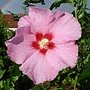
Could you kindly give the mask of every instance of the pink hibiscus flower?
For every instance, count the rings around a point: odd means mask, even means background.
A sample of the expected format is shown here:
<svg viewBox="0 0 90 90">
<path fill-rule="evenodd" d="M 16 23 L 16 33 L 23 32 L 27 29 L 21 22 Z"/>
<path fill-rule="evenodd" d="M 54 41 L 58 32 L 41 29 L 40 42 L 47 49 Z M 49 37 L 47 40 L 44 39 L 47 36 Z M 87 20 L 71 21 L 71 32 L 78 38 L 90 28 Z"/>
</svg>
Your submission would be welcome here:
<svg viewBox="0 0 90 90">
<path fill-rule="evenodd" d="M 76 43 L 75 45 L 75 41 L 79 39 L 81 36 L 81 28 L 79 23 L 77 19 L 72 16 L 74 15 L 67 13 L 69 12 L 61 12 L 59 11 L 55 13 L 52 13 L 50 10 L 46 9 L 34 8 L 30 8 L 29 11 L 28 15 L 26 16 L 21 17 L 18 23 L 18 29 L 17 29 L 15 37 L 7 41 L 6 42 L 8 56 L 12 59 L 11 60 L 18 64 L 20 64 L 20 70 L 32 80 L 36 84 L 42 83 L 46 81 L 50 81 L 54 79 L 58 74 L 59 71 L 68 67 L 74 68 L 73 67 L 77 64 L 78 54 L 78 47 Z"/>
</svg>

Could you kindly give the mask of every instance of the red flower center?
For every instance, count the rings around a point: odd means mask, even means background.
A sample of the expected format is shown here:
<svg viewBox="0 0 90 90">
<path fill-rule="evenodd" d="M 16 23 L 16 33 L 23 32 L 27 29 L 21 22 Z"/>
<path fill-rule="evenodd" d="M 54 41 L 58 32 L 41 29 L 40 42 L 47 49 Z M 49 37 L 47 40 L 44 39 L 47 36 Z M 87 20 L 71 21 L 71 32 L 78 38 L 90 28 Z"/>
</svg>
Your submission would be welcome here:
<svg viewBox="0 0 90 90">
<path fill-rule="evenodd" d="M 53 35 L 50 33 L 44 35 L 41 33 L 37 33 L 36 36 L 36 41 L 33 41 L 32 43 L 32 47 L 36 48 L 34 49 L 39 49 L 39 50 L 42 54 L 46 54 L 47 50 L 49 49 L 53 49 L 55 46 L 56 45 L 52 42 L 50 41 L 53 39 Z"/>
</svg>

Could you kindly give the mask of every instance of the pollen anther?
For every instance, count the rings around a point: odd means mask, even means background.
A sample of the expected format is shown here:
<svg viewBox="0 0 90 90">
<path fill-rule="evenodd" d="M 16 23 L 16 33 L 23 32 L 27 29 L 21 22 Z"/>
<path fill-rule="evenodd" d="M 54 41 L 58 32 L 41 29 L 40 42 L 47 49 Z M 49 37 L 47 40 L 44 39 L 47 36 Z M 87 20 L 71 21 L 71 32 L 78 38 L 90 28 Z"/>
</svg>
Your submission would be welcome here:
<svg viewBox="0 0 90 90">
<path fill-rule="evenodd" d="M 41 49 L 43 48 L 47 49 L 48 48 L 47 44 L 48 46 L 49 40 L 45 38 L 40 41 L 38 42 L 40 43 L 38 43 Z"/>
</svg>

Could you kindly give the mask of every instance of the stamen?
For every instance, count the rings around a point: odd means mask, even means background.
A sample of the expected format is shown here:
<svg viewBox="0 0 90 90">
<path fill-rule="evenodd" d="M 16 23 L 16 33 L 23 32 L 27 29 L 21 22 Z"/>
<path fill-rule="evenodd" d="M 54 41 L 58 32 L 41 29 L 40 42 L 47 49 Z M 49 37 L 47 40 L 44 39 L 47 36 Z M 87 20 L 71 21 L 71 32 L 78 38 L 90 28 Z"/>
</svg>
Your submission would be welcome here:
<svg viewBox="0 0 90 90">
<path fill-rule="evenodd" d="M 40 48 L 42 49 L 43 48 L 47 48 L 47 45 L 49 41 L 49 40 L 45 38 L 40 41 L 39 42 Z"/>
<path fill-rule="evenodd" d="M 34 49 L 39 49 L 39 51 L 43 54 L 45 54 L 46 53 L 48 49 L 52 49 L 56 46 L 55 45 L 53 42 L 49 42 L 52 40 L 53 36 L 51 33 L 46 34 L 44 35 L 41 33 L 37 33 L 36 36 L 36 41 L 33 41 L 32 43 L 32 47 L 36 48 Z"/>
</svg>

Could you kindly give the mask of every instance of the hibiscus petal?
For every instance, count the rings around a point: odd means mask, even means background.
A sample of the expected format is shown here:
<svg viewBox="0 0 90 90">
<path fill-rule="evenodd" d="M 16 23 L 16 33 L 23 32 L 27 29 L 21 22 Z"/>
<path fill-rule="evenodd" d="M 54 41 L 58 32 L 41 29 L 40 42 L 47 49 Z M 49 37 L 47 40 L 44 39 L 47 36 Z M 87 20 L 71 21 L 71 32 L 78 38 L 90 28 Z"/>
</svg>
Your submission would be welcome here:
<svg viewBox="0 0 90 90">
<path fill-rule="evenodd" d="M 16 30 L 16 35 L 21 34 L 32 34 L 31 29 L 31 27 L 29 26 L 25 27 L 21 27 Z"/>
<path fill-rule="evenodd" d="M 5 45 L 6 44 L 8 50 L 7 51 L 8 55 L 11 59 L 13 61 L 18 64 L 22 64 L 25 60 L 33 54 L 36 50 L 31 47 L 32 41 L 35 40 L 35 36 L 33 35 L 25 35 L 27 36 L 22 35 L 18 35 L 13 38 L 7 41 L 6 41 Z"/>
<path fill-rule="evenodd" d="M 35 84 L 39 84 L 44 82 L 47 81 L 51 81 L 52 80 L 57 76 L 59 69 L 54 68 L 58 66 L 53 65 L 55 66 L 50 65 L 50 64 L 47 59 L 50 59 L 46 57 L 48 56 L 44 56 L 43 54 L 40 54 L 40 52 L 37 52 L 35 53 L 23 63 L 20 67 L 20 69 L 23 73 L 24 74 L 28 76 L 28 77 L 32 79 Z M 56 58 L 52 59 L 55 61 L 54 59 Z M 51 62 L 51 57 L 50 60 Z"/>
<path fill-rule="evenodd" d="M 54 49 L 55 52 L 58 57 L 62 59 L 62 61 L 72 68 L 75 67 L 76 63 L 77 65 L 78 55 L 78 47 L 74 42 L 70 42 L 70 43 L 58 45 L 55 47 L 58 47 Z"/>
<path fill-rule="evenodd" d="M 31 24 L 30 20 L 28 19 L 30 19 L 29 16 L 24 16 L 20 18 L 18 22 L 18 27 L 24 27 L 32 25 Z"/>
<path fill-rule="evenodd" d="M 18 21 L 18 28 L 19 28 L 19 30 L 17 31 L 19 33 L 20 32 L 20 33 L 22 32 L 23 33 L 23 32 L 31 32 L 31 33 L 36 33 L 35 30 L 34 26 L 32 24 L 31 20 L 31 21 L 29 16 L 24 16 L 19 19 L 19 21 Z M 27 31 L 27 29 L 29 30 Z M 25 28 L 26 28 L 26 31 Z M 23 30 L 20 29 L 23 29 Z M 24 30 L 24 31 L 23 31 Z"/>
<path fill-rule="evenodd" d="M 65 13 L 61 11 L 58 11 L 54 13 L 56 19 L 58 19 L 64 16 L 65 14 Z"/>
<path fill-rule="evenodd" d="M 40 53 L 38 51 L 36 52 L 29 58 L 20 66 L 20 70 L 24 73 L 23 74 L 27 75 L 30 79 L 32 79 L 35 84 L 42 83 L 44 79 L 45 82 L 45 79 L 43 78 L 44 76 L 45 75 L 41 76 L 43 72 L 42 69 L 43 71 L 42 65 L 43 67 L 43 60 L 44 62 L 43 56 L 40 56 Z"/>
<path fill-rule="evenodd" d="M 46 9 L 42 8 L 44 9 L 36 8 L 29 8 L 29 13 L 30 21 L 35 28 L 36 32 L 39 32 L 40 34 L 40 32 L 45 34 L 45 32 L 46 34 L 51 27 L 52 25 L 52 23 L 55 19 L 54 15 L 53 14 L 49 9 Z"/>
<path fill-rule="evenodd" d="M 50 33 L 53 33 L 54 35 L 53 42 L 58 43 L 62 43 L 71 41 L 78 40 L 81 36 L 81 28 L 79 23 L 76 18 L 73 17 L 73 15 L 66 12 L 64 12 L 63 15 L 61 15 L 58 19 L 56 23 L 55 21 L 55 23 L 50 31 Z"/>
<path fill-rule="evenodd" d="M 69 66 L 69 65 L 64 62 L 63 62 L 62 58 L 58 57 L 58 56 L 54 50 L 55 49 L 51 50 L 47 50 L 49 51 L 46 53 L 47 60 L 50 66 L 54 68 L 55 70 L 59 72 L 59 70 L 65 69 L 65 68 Z M 54 75 L 54 77 L 55 77 L 55 76 Z"/>
</svg>

